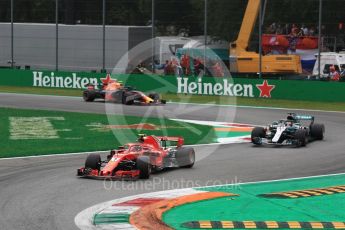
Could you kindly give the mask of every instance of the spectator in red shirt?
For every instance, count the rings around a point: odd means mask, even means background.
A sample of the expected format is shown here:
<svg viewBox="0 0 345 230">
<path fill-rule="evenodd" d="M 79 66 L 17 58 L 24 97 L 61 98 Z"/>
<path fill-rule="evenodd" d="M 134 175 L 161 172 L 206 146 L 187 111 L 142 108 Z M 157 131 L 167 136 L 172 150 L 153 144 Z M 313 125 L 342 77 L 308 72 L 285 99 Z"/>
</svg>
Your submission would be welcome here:
<svg viewBox="0 0 345 230">
<path fill-rule="evenodd" d="M 166 62 L 164 68 L 164 74 L 167 75 L 173 75 L 174 73 L 174 67 L 171 61 L 166 60 Z"/>
<path fill-rule="evenodd" d="M 215 77 L 224 77 L 224 72 L 222 68 L 222 67 L 218 61 L 213 65 L 213 72 Z"/>
<path fill-rule="evenodd" d="M 185 75 L 189 75 L 190 71 L 190 65 L 189 56 L 187 55 L 182 55 L 181 60 L 181 66 L 183 70 L 183 72 Z"/>
<path fill-rule="evenodd" d="M 202 68 L 202 64 L 199 58 L 197 58 L 193 60 L 194 68 L 194 75 L 197 76 L 201 73 L 200 72 L 203 67 Z"/>
<path fill-rule="evenodd" d="M 331 66 L 330 67 L 330 74 L 329 74 L 331 82 L 332 81 L 339 81 L 340 79 L 340 74 L 336 70 L 334 65 L 333 65 Z"/>
</svg>

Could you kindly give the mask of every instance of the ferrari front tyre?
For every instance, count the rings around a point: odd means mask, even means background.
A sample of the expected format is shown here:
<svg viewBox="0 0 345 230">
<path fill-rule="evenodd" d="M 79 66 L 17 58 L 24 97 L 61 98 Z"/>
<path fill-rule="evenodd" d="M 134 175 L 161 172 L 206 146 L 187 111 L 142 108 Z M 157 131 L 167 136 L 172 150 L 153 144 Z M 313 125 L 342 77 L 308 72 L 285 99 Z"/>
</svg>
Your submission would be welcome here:
<svg viewBox="0 0 345 230">
<path fill-rule="evenodd" d="M 325 127 L 323 124 L 312 124 L 310 128 L 310 133 L 312 138 L 316 140 L 323 140 L 324 137 Z"/>
<path fill-rule="evenodd" d="M 265 138 L 266 134 L 265 129 L 262 127 L 255 127 L 252 131 L 251 136 L 251 140 L 253 144 L 258 145 L 262 145 L 262 138 Z"/>
<path fill-rule="evenodd" d="M 176 153 L 176 158 L 179 167 L 187 168 L 191 168 L 194 166 L 195 160 L 195 152 L 193 148 L 180 148 Z"/>
<path fill-rule="evenodd" d="M 294 135 L 295 139 L 297 143 L 297 147 L 303 147 L 307 145 L 308 141 L 307 131 L 304 129 L 300 129 L 296 131 Z"/>
<path fill-rule="evenodd" d="M 87 158 L 85 164 L 85 168 L 88 168 L 100 170 L 101 163 L 101 159 L 100 154 L 89 154 Z"/>
<path fill-rule="evenodd" d="M 150 158 L 147 156 L 141 156 L 136 159 L 137 168 L 140 172 L 139 177 L 141 179 L 147 179 L 149 178 L 151 173 L 151 169 Z"/>
<path fill-rule="evenodd" d="M 96 97 L 96 93 L 94 91 L 86 90 L 83 92 L 83 97 L 84 101 L 88 102 L 92 102 L 94 101 Z"/>
</svg>

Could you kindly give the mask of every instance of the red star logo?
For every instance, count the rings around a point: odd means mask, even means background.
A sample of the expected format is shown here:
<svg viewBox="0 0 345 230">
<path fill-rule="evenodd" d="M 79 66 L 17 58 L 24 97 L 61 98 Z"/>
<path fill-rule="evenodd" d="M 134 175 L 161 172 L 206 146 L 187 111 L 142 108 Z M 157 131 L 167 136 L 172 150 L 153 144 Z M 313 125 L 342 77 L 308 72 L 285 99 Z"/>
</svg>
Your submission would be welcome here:
<svg viewBox="0 0 345 230">
<path fill-rule="evenodd" d="M 275 85 L 269 85 L 267 80 L 264 80 L 262 84 L 260 85 L 261 84 L 256 84 L 256 86 L 260 91 L 260 96 L 258 97 L 265 97 L 270 98 L 271 96 L 271 92 L 275 87 Z"/>
<path fill-rule="evenodd" d="M 107 84 L 112 83 L 116 81 L 116 79 L 112 79 L 110 74 L 108 74 L 107 73 L 106 78 L 101 78 L 101 80 L 103 84 Z"/>
</svg>

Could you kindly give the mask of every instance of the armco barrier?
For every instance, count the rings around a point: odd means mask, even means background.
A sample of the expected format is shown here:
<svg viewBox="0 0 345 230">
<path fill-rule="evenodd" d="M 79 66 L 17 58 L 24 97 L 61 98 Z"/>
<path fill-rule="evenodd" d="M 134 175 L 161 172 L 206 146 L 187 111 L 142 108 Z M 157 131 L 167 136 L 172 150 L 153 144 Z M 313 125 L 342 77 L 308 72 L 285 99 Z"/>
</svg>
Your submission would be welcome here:
<svg viewBox="0 0 345 230">
<path fill-rule="evenodd" d="M 209 78 L 183 77 L 133 74 L 129 75 L 112 75 L 112 77 L 122 81 L 127 85 L 131 85 L 144 92 L 153 91 L 160 93 L 177 93 L 201 95 L 213 95 L 234 96 L 258 98 L 263 97 L 276 99 L 297 100 L 313 101 L 334 102 L 345 102 L 345 83 L 341 82 L 307 81 L 309 80 L 271 80 L 235 78 Z M 102 82 L 102 80 L 106 80 L 106 74 L 98 73 L 74 72 L 64 72 L 24 70 L 0 69 L 0 85 L 5 86 L 51 87 L 52 88 L 75 88 L 73 89 L 84 88 L 89 83 L 97 84 Z"/>
</svg>

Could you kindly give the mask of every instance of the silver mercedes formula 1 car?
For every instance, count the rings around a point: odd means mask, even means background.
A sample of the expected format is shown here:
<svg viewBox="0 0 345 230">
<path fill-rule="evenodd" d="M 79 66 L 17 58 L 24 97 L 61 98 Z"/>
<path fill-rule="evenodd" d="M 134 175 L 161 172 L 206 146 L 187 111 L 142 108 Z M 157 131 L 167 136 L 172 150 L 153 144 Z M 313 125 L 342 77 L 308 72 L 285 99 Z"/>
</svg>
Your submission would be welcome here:
<svg viewBox="0 0 345 230">
<path fill-rule="evenodd" d="M 293 145 L 299 147 L 306 146 L 309 141 L 318 140 L 323 140 L 325 131 L 325 127 L 324 124 L 318 124 L 314 122 L 315 118 L 313 116 L 305 115 L 297 115 L 294 113 L 289 113 L 286 119 L 275 121 L 271 124 L 266 127 L 255 127 L 252 131 L 251 136 L 251 140 L 254 145 L 272 144 L 273 145 Z"/>
</svg>

